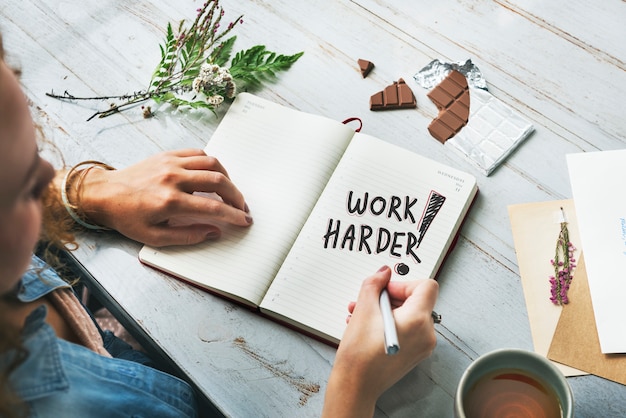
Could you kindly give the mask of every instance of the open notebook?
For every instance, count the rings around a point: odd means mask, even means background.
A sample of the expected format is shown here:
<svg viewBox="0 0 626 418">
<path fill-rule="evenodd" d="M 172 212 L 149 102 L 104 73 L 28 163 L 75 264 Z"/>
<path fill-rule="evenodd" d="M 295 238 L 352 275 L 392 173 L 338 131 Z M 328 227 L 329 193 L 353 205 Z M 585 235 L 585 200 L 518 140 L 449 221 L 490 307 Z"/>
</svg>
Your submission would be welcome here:
<svg viewBox="0 0 626 418">
<path fill-rule="evenodd" d="M 434 278 L 451 246 L 478 190 L 475 177 L 359 132 L 337 121 L 287 108 L 247 93 L 240 93 L 206 146 L 206 153 L 218 158 L 245 197 L 255 222 L 249 228 L 225 227 L 219 240 L 188 247 L 142 248 L 139 255 L 142 262 L 209 291 L 258 309 L 261 313 L 332 344 L 338 343 L 344 331 L 348 302 L 356 299 L 362 280 L 386 263 L 395 269 L 393 280 Z"/>
</svg>

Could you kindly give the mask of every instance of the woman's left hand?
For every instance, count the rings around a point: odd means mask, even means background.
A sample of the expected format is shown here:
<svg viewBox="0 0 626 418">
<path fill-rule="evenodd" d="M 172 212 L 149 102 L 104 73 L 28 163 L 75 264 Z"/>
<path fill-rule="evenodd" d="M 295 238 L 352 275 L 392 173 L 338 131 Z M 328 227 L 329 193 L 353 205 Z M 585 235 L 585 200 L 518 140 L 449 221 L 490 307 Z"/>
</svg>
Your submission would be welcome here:
<svg viewBox="0 0 626 418">
<path fill-rule="evenodd" d="M 154 246 L 194 244 L 205 240 L 218 238 L 221 233 L 219 225 L 229 224 L 245 227 L 253 222 L 242 194 L 230 179 L 226 170 L 216 158 L 208 156 L 200 149 L 187 149 L 160 153 L 127 168 L 113 171 L 92 169 L 82 182 L 80 194 L 80 210 L 86 215 L 90 222 L 114 229 L 131 239 Z"/>
</svg>

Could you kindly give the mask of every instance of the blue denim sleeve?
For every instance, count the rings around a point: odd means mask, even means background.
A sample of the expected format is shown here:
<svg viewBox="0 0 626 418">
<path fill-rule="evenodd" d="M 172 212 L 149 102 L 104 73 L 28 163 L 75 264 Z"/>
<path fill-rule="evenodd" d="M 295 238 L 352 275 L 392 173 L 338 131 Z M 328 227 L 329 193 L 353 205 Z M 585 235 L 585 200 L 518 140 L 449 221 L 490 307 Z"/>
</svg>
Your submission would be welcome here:
<svg viewBox="0 0 626 418">
<path fill-rule="evenodd" d="M 114 335 L 114 333 L 108 330 L 102 331 L 101 332 L 104 344 L 104 347 L 112 357 L 132 361 L 153 368 L 159 368 L 156 362 L 154 362 L 150 356 L 143 352 L 135 349 L 129 344 L 118 337 Z"/>
<path fill-rule="evenodd" d="M 194 391 L 187 383 L 171 375 L 133 361 L 101 356 L 84 347 L 57 338 L 53 329 L 45 322 L 46 308 L 41 305 L 27 319 L 23 334 L 25 347 L 28 351 L 28 356 L 9 376 L 10 384 L 18 396 L 28 404 L 30 416 L 45 417 L 73 416 L 88 417 L 139 416 L 154 417 L 197 417 L 198 412 Z M 0 354 L 0 365 L 5 356 Z"/>
</svg>

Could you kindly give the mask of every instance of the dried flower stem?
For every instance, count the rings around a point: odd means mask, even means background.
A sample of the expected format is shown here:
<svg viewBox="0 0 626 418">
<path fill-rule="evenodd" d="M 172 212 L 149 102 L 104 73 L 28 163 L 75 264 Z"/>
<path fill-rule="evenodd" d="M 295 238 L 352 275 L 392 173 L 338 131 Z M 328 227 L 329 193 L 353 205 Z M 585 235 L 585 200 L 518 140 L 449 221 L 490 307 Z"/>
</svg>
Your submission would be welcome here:
<svg viewBox="0 0 626 418">
<path fill-rule="evenodd" d="M 554 275 L 549 276 L 549 280 L 551 287 L 551 295 L 550 300 L 557 305 L 562 305 L 570 302 L 567 295 L 573 276 L 573 271 L 576 266 L 576 261 L 574 257 L 574 252 L 576 249 L 570 240 L 565 214 L 563 208 L 561 207 L 562 220 L 560 224 L 560 230 L 556 245 L 555 254 L 554 258 L 550 262 L 554 269 Z"/>
</svg>

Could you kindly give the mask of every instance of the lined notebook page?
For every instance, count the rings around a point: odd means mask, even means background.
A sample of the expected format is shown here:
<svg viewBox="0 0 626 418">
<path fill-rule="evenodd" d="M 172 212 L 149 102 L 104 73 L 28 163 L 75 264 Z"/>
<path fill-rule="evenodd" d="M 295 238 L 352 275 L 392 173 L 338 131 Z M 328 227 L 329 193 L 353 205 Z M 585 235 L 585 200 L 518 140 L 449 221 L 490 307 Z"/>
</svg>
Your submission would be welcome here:
<svg viewBox="0 0 626 418">
<path fill-rule="evenodd" d="M 424 158 L 398 147 L 363 134 L 357 133 L 273 283 L 261 306 L 263 312 L 278 314 L 279 318 L 296 324 L 331 341 L 338 342 L 343 334 L 348 303 L 356 299 L 362 280 L 376 271 L 385 263 L 399 272 L 409 271 L 406 275 L 394 274 L 391 280 L 401 280 L 434 277 L 476 192 L 476 181 L 474 177 Z M 396 244 L 403 244 L 391 252 L 389 248 L 376 254 L 376 235 L 380 227 L 397 234 Z M 370 203 L 379 195 L 372 207 L 361 214 L 349 214 L 348 194 L 352 191 L 354 196 L 364 198 L 364 192 L 368 193 Z M 420 218 L 432 218 L 423 235 L 421 243 L 413 252 L 421 262 L 405 252 L 408 234 L 420 235 Z M 339 237 L 336 249 L 329 244 L 324 248 L 330 220 L 340 220 Z M 377 216 L 386 198 L 388 209 L 392 195 L 401 198 L 402 204 L 396 210 L 401 219 L 397 220 L 394 211 L 389 219 L 387 211 Z M 359 251 L 361 228 L 364 224 L 373 234 L 367 241 L 372 251 L 368 253 L 365 246 Z M 405 219 L 406 196 L 417 201 L 408 211 L 415 216 L 415 224 L 408 214 Z M 446 196 L 443 204 L 437 209 L 440 196 Z M 350 224 L 355 226 L 353 235 L 349 234 Z M 354 246 L 350 248 L 351 236 L 355 237 Z"/>
<path fill-rule="evenodd" d="M 216 156 L 225 167 L 233 181 L 242 192 L 249 206 L 254 222 L 250 228 L 224 227 L 222 237 L 218 240 L 191 247 L 143 248 L 140 255 L 142 261 L 193 283 L 206 287 L 230 297 L 258 305 L 304 223 L 355 131 L 337 121 L 293 110 L 246 93 L 240 93 L 216 130 L 205 150 L 208 155 Z"/>
</svg>

